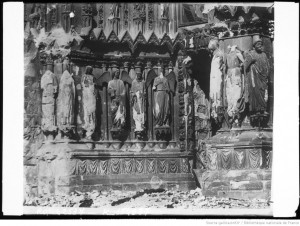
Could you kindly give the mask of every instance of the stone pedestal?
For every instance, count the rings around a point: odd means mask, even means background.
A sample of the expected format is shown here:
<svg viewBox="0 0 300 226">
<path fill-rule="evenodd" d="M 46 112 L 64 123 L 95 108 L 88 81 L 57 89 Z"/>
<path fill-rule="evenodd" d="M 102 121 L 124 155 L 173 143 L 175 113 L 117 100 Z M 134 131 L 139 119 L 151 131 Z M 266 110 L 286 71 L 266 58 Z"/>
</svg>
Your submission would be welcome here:
<svg viewBox="0 0 300 226">
<path fill-rule="evenodd" d="M 204 195 L 209 196 L 227 197 L 232 198 L 247 199 L 258 198 L 269 199 L 271 195 L 272 157 L 272 129 L 261 130 L 249 129 L 245 130 L 241 129 L 233 129 L 230 131 L 224 131 L 211 138 L 197 156 L 198 169 L 194 170 Z"/>
<path fill-rule="evenodd" d="M 144 150 L 138 152 L 115 149 L 108 150 L 104 149 L 97 149 L 98 145 L 95 145 L 95 149 L 91 150 L 85 142 L 70 142 L 68 143 L 45 143 L 37 152 L 37 191 L 38 195 L 54 195 L 68 194 L 75 190 L 84 192 L 95 190 L 138 190 L 148 188 L 161 188 L 185 190 L 196 189 L 195 179 L 191 169 L 192 163 L 192 155 L 187 152 L 181 152 L 176 149 L 163 149 L 154 151 Z"/>
</svg>

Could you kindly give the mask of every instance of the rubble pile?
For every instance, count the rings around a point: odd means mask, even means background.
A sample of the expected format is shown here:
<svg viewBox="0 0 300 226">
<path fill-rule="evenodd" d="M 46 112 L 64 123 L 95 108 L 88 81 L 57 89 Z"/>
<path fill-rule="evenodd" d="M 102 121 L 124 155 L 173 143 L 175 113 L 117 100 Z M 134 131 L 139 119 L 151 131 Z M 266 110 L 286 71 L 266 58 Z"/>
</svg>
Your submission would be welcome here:
<svg viewBox="0 0 300 226">
<path fill-rule="evenodd" d="M 135 192 L 131 191 L 117 191 L 113 190 L 109 191 L 99 191 L 95 190 L 91 192 L 84 193 L 77 191 L 73 192 L 69 195 L 65 196 L 60 196 L 56 195 L 52 196 L 42 196 L 33 198 L 25 197 L 24 206 L 60 207 L 79 207 L 102 208 L 108 207 L 125 208 L 175 208 L 196 209 L 203 208 L 201 209 L 224 208 L 249 208 L 254 209 L 267 208 L 271 205 L 269 200 L 259 199 L 246 200 L 229 198 L 206 197 L 202 195 L 201 190 L 199 188 L 189 191 L 185 191 L 158 189 L 152 189 Z"/>
</svg>

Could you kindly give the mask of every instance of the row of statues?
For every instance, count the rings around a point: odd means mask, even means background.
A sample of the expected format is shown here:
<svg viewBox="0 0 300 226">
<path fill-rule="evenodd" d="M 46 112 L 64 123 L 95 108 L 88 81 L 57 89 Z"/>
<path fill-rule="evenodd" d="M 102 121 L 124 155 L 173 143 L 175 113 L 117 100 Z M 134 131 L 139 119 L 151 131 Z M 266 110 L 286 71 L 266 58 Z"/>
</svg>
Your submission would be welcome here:
<svg viewBox="0 0 300 226">
<path fill-rule="evenodd" d="M 227 106 L 227 115 L 232 122 L 238 122 L 240 118 L 240 114 L 244 112 L 246 104 L 249 103 L 249 107 L 250 115 L 257 114 L 267 114 L 268 88 L 270 66 L 267 55 L 263 51 L 262 40 L 258 37 L 254 35 L 253 42 L 253 50 L 242 52 L 237 45 L 229 46 L 229 50 L 226 55 L 219 49 L 218 40 L 211 40 L 208 47 L 213 54 L 211 65 L 210 84 L 211 116 L 213 119 L 217 120 L 222 107 Z"/>
<path fill-rule="evenodd" d="M 214 55 L 211 62 L 209 104 L 202 98 L 206 97 L 198 84 L 194 84 L 195 92 L 200 94 L 193 97 L 197 103 L 195 113 L 203 123 L 210 119 L 219 120 L 220 113 L 224 113 L 225 106 L 227 116 L 232 122 L 241 123 L 240 116 L 245 110 L 247 103 L 249 107 L 250 115 L 257 114 L 267 114 L 268 90 L 268 84 L 270 67 L 267 56 L 262 50 L 262 40 L 254 37 L 253 44 L 253 49 L 243 53 L 237 45 L 229 46 L 229 51 L 225 54 L 219 49 L 218 40 L 211 40 L 208 47 Z M 171 109 L 175 87 L 176 76 L 172 70 L 165 76 L 159 69 L 158 76 L 152 69 L 143 75 L 140 71 L 135 72 L 135 76 L 130 76 L 123 71 L 115 70 L 107 81 L 107 93 L 110 97 L 108 113 L 111 120 L 109 131 L 114 132 L 121 132 L 128 123 L 125 122 L 129 118 L 127 108 L 131 108 L 131 115 L 134 125 L 133 131 L 138 138 L 145 132 L 148 115 L 147 106 L 153 106 L 153 130 L 166 128 L 165 132 L 169 131 L 171 119 Z M 42 129 L 48 133 L 52 133 L 59 129 L 64 136 L 74 131 L 75 126 L 75 86 L 73 77 L 66 69 L 59 80 L 49 69 L 41 78 L 41 87 L 43 91 L 42 102 Z M 91 139 L 97 124 L 96 108 L 97 102 L 97 83 L 91 66 L 87 66 L 85 74 L 81 78 L 80 88 L 82 92 L 83 127 L 86 139 Z M 185 108 L 185 114 L 189 116 L 190 108 L 188 104 L 189 96 L 187 92 L 184 96 Z M 131 85 L 128 93 L 129 103 L 127 103 L 127 93 L 125 81 Z M 209 115 L 207 117 L 207 111 L 202 106 L 209 106 Z M 188 57 L 182 62 L 186 64 L 192 59 Z M 150 94 L 148 87 L 151 85 Z M 148 95 L 153 95 L 149 100 Z M 152 99 L 152 104 L 147 102 Z"/>
<path fill-rule="evenodd" d="M 68 70 L 64 71 L 59 82 L 57 77 L 48 69 L 41 78 L 41 89 L 43 90 L 42 103 L 42 110 L 43 114 L 42 121 L 42 130 L 46 133 L 55 133 L 58 129 L 64 137 L 69 137 L 74 130 L 75 126 L 75 85 L 73 77 Z M 82 104 L 83 118 L 84 122 L 82 127 L 85 132 L 85 139 L 90 140 L 95 130 L 97 122 L 96 110 L 97 100 L 97 90 L 96 88 L 97 82 L 91 66 L 87 66 L 85 73 L 81 78 L 80 88 L 82 92 L 81 98 Z M 111 128 L 108 129 L 112 132 L 122 132 L 126 124 L 126 90 L 124 82 L 120 77 L 120 71 L 116 70 L 112 75 L 112 79 L 108 82 L 107 89 L 107 93 L 110 97 L 109 111 L 111 118 Z M 130 96 L 130 103 L 132 110 L 132 118 L 134 121 L 134 132 L 137 136 L 137 138 L 141 137 L 145 129 L 147 93 L 146 83 L 150 84 L 151 74 L 146 82 L 141 72 L 136 72 L 136 76 L 131 83 Z M 153 117 L 155 127 L 169 127 L 170 123 L 170 98 L 171 89 L 167 78 L 160 72 L 159 76 L 152 76 L 153 82 L 152 91 L 153 89 Z M 175 76 L 171 80 L 173 85 Z"/>
</svg>

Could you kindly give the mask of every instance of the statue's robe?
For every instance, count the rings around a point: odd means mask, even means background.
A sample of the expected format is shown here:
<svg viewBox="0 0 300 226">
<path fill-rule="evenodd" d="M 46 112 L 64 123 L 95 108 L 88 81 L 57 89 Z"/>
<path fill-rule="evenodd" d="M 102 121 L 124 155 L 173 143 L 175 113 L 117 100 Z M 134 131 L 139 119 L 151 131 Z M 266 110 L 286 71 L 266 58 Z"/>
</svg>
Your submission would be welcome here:
<svg viewBox="0 0 300 226">
<path fill-rule="evenodd" d="M 227 105 L 227 112 L 230 117 L 233 117 L 234 115 L 243 111 L 244 110 L 240 108 L 240 99 L 242 95 L 243 84 L 242 83 L 242 73 L 241 69 L 240 64 L 244 62 L 244 58 L 241 53 L 240 51 L 235 49 L 236 50 L 231 50 L 226 56 L 225 58 L 226 74 L 225 84 Z"/>
<path fill-rule="evenodd" d="M 269 62 L 267 56 L 264 52 L 258 53 L 254 50 L 245 53 L 245 61 L 244 65 L 246 73 L 247 88 L 249 88 L 245 94 L 246 102 L 249 101 L 249 110 L 252 112 L 261 112 L 267 110 L 267 102 L 269 73 L 270 69 Z"/>
<path fill-rule="evenodd" d="M 55 95 L 57 92 L 58 84 L 57 80 L 55 76 L 51 71 L 47 70 L 41 79 L 41 89 L 43 90 L 42 97 L 42 126 L 41 126 L 43 131 L 49 131 L 53 132 L 57 129 L 56 125 L 55 108 L 55 104 L 56 100 L 55 99 Z"/>
<path fill-rule="evenodd" d="M 95 110 L 96 112 L 96 95 L 94 83 L 94 78 L 93 76 L 88 74 L 84 74 L 81 81 L 82 87 L 82 98 L 84 117 L 84 124 L 83 129 L 87 130 L 86 131 L 86 138 L 90 138 L 93 133 L 94 133 L 96 121 Z"/>
<path fill-rule="evenodd" d="M 124 126 L 125 122 L 125 87 L 123 81 L 119 79 L 114 79 L 108 82 L 108 91 L 111 97 L 111 108 L 110 106 L 111 111 L 112 123 L 114 128 L 118 128 L 119 129 Z"/>
<path fill-rule="evenodd" d="M 222 106 L 222 79 L 222 68 L 224 60 L 223 57 L 223 53 L 218 49 L 216 50 L 215 50 L 213 54 L 213 58 L 211 63 L 210 82 L 210 99 L 212 103 L 212 109 L 211 115 L 213 118 L 217 118 L 217 111 L 218 107 Z"/>
<path fill-rule="evenodd" d="M 139 81 L 135 79 L 132 83 L 131 94 L 132 92 L 132 102 L 133 114 L 133 118 L 135 122 L 135 131 L 143 131 L 144 127 L 145 119 L 145 112 L 144 114 L 145 108 L 144 110 L 145 102 L 145 82 L 143 81 Z"/>
<path fill-rule="evenodd" d="M 60 80 L 59 88 L 58 101 L 58 108 L 57 106 L 58 115 L 57 113 L 58 119 L 58 126 L 60 130 L 64 130 L 73 125 L 74 125 L 74 115 L 75 95 L 75 87 L 73 78 L 67 70 L 65 70 Z"/>
<path fill-rule="evenodd" d="M 153 87 L 155 87 L 154 98 L 154 113 L 155 125 L 158 126 L 169 126 L 170 106 L 170 98 L 169 94 L 170 90 L 169 84 L 166 78 L 164 77 L 156 77 L 154 81 Z"/>
</svg>

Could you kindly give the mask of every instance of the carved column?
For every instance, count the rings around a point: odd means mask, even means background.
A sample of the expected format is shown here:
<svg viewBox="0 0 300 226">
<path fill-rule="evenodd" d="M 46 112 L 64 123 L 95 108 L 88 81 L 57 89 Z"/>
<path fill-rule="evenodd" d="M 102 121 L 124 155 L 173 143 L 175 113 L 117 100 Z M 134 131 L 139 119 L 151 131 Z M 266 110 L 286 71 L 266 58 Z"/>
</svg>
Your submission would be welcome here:
<svg viewBox="0 0 300 226">
<path fill-rule="evenodd" d="M 111 98 L 109 94 L 108 93 L 107 91 L 107 116 L 108 132 L 108 136 L 110 141 L 113 140 L 112 137 L 111 133 L 109 132 L 111 127 L 112 127 L 111 110 L 110 112 L 111 106 Z M 106 65 L 107 69 L 110 73 L 111 75 L 112 73 L 112 66 L 110 62 L 107 62 Z"/>
<path fill-rule="evenodd" d="M 178 72 L 178 87 L 177 91 L 178 101 L 178 106 L 176 106 L 177 111 L 178 115 L 178 125 L 179 131 L 178 129 L 179 147 L 182 152 L 186 149 L 186 129 L 185 112 L 184 92 L 185 92 L 184 76 L 183 67 L 182 69 L 183 53 L 179 51 L 177 59 L 177 63 L 179 71 Z"/>
<path fill-rule="evenodd" d="M 105 140 L 109 140 L 109 129 L 108 124 L 108 104 L 107 85 L 103 85 L 102 98 L 102 107 L 103 111 L 101 119 L 101 129 L 104 133 L 104 138 Z M 105 63 L 102 63 L 102 69 L 103 73 L 107 71 Z"/>
<path fill-rule="evenodd" d="M 171 117 L 170 125 L 171 129 L 171 133 L 172 139 L 170 140 L 174 140 L 175 134 L 174 136 L 175 132 L 175 121 L 176 119 L 174 105 L 174 99 L 172 95 L 171 98 L 170 102 L 171 107 L 170 111 Z M 167 73 L 168 74 L 173 71 L 173 65 L 172 60 L 171 62 L 170 60 L 168 65 L 166 65 Z"/>
</svg>

